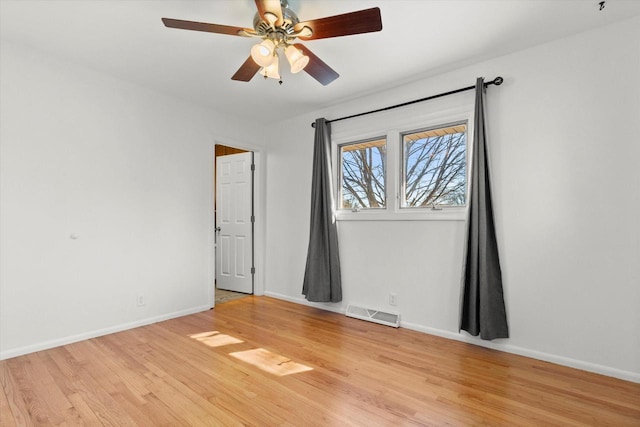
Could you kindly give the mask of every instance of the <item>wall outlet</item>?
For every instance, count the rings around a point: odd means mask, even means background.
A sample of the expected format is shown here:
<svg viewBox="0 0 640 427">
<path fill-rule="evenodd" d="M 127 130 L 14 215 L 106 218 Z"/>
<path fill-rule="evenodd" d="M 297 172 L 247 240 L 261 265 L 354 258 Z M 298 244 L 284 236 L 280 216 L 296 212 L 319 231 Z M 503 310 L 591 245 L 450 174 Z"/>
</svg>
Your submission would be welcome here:
<svg viewBox="0 0 640 427">
<path fill-rule="evenodd" d="M 392 292 L 390 293 L 389 294 L 389 305 L 396 306 L 397 304 L 397 294 Z"/>
<path fill-rule="evenodd" d="M 136 302 L 136 306 L 140 307 L 145 305 L 145 302 L 144 295 L 138 294 L 137 297 Z"/>
</svg>

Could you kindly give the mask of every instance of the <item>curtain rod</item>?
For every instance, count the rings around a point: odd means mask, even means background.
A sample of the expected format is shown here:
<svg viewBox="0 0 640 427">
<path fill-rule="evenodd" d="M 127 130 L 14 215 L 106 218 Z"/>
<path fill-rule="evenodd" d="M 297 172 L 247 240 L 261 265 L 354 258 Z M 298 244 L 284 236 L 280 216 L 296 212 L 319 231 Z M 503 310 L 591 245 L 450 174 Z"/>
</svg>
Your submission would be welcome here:
<svg viewBox="0 0 640 427">
<path fill-rule="evenodd" d="M 386 107 L 374 110 L 356 114 L 338 118 L 336 119 L 325 121 L 328 123 L 335 122 L 348 119 L 370 114 L 393 109 L 417 103 L 429 100 L 454 94 L 470 90 L 475 89 L 475 85 L 466 87 L 446 92 L 407 102 Z M 485 87 L 492 84 L 497 86 L 501 85 L 504 81 L 502 77 L 498 76 L 494 80 L 484 83 Z M 315 122 L 310 125 L 315 128 Z"/>
</svg>

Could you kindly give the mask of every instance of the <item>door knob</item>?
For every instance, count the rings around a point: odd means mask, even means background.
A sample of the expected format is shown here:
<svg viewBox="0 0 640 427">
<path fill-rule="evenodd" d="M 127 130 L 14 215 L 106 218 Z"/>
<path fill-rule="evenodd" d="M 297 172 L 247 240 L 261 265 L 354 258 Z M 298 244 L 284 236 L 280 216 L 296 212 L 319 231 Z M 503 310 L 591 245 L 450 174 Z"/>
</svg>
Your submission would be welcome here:
<svg viewBox="0 0 640 427">
<path fill-rule="evenodd" d="M 215 227 L 214 231 L 216 232 L 220 232 L 221 231 L 221 227 L 217 226 L 219 227 Z"/>
</svg>

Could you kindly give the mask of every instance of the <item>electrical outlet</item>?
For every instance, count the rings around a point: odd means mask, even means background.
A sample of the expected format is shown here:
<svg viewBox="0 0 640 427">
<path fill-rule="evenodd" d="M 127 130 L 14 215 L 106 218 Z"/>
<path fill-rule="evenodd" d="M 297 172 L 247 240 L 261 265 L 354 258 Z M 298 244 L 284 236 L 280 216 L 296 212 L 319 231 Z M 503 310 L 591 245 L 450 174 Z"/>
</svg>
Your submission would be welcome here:
<svg viewBox="0 0 640 427">
<path fill-rule="evenodd" d="M 143 295 L 139 294 L 137 295 L 136 306 L 140 307 L 145 305 L 145 300 Z"/>
<path fill-rule="evenodd" d="M 397 302 L 397 294 L 392 292 L 389 295 L 389 305 L 396 306 Z"/>
</svg>

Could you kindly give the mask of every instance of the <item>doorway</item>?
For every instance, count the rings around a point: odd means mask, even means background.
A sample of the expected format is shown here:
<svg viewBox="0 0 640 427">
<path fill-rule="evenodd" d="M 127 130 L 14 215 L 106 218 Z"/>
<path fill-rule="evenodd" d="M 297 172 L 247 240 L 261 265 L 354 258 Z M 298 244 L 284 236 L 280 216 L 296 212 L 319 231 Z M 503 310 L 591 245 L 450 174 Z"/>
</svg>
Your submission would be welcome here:
<svg viewBox="0 0 640 427">
<path fill-rule="evenodd" d="M 215 282 L 216 304 L 231 299 L 229 292 L 234 292 L 243 295 L 254 293 L 254 225 L 255 221 L 254 208 L 254 152 L 224 145 L 215 144 L 215 196 L 214 209 L 215 239 Z"/>
</svg>

